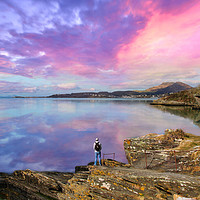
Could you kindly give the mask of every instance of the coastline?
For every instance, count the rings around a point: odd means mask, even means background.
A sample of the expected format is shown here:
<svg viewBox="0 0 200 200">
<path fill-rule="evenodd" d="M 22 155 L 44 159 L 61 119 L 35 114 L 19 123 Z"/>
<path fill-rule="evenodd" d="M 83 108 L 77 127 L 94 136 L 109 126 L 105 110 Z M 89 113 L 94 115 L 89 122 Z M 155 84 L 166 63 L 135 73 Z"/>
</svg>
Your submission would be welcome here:
<svg viewBox="0 0 200 200">
<path fill-rule="evenodd" d="M 41 200 L 50 199 L 54 200 L 73 199 L 84 199 L 88 200 L 93 199 L 141 199 L 169 199 L 188 198 L 197 199 L 200 197 L 200 193 L 199 189 L 200 181 L 199 177 L 183 174 L 160 172 L 154 170 L 138 169 L 128 166 L 79 166 L 75 173 L 61 172 L 40 172 L 28 170 L 19 170 L 10 175 L 0 174 L 0 198 L 5 199 L 26 200 L 28 199 L 33 200 Z"/>
<path fill-rule="evenodd" d="M 194 149 L 200 148 L 200 136 L 196 136 L 191 134 L 185 133 L 180 129 L 172 130 L 167 128 L 164 135 L 153 134 L 149 134 L 142 137 L 129 139 L 124 140 L 124 148 L 129 164 L 122 163 L 114 160 L 108 159 L 103 160 L 103 166 L 93 166 L 93 162 L 85 166 L 79 166 L 75 167 L 75 173 L 67 172 L 44 171 L 20 170 L 15 171 L 11 174 L 4 173 L 0 173 L 0 198 L 5 199 L 25 200 L 29 199 L 40 200 L 50 199 L 54 200 L 73 199 L 84 199 L 88 200 L 93 199 L 137 199 L 135 200 L 153 199 L 157 200 L 162 199 L 167 199 L 176 200 L 183 198 L 200 199 L 200 178 L 198 172 L 196 175 L 194 170 L 198 169 L 199 163 L 188 171 L 187 165 L 184 171 L 179 171 L 182 167 L 175 170 L 170 170 L 175 166 L 173 162 L 169 166 L 162 162 L 167 168 L 167 170 L 161 167 L 161 163 L 151 163 L 154 168 L 144 167 L 144 155 L 139 155 L 139 153 L 143 153 L 148 151 L 149 156 L 151 151 L 159 151 L 159 157 L 168 156 L 162 153 L 167 150 L 170 153 L 172 149 L 177 151 L 184 150 L 190 151 L 192 160 L 189 157 L 187 161 L 190 167 L 195 160 L 199 156 Z M 181 163 L 185 157 L 185 152 L 180 160 L 180 155 L 177 161 Z M 135 163 L 135 161 L 139 162 L 140 166 Z M 159 166 L 158 170 L 155 166 Z M 147 161 L 149 161 L 147 155 Z M 169 149 L 169 144 L 171 149 Z"/>
<path fill-rule="evenodd" d="M 181 91 L 177 93 L 175 93 L 165 97 L 163 97 L 152 102 L 151 105 L 155 105 L 172 106 L 189 106 L 193 108 L 191 109 L 199 110 L 200 108 L 200 89 L 198 88 L 194 88 L 190 90 Z"/>
<path fill-rule="evenodd" d="M 150 104 L 152 105 L 156 105 L 171 106 L 195 106 L 192 104 L 188 104 L 184 102 L 170 101 L 162 101 L 156 100 L 158 101 L 154 101 Z"/>
<path fill-rule="evenodd" d="M 54 172 L 39 172 L 28 170 L 20 171 L 22 170 L 16 171 L 11 175 L 8 176 L 4 175 L 4 180 L 0 182 L 1 186 L 0 197 L 4 199 L 8 199 L 13 198 L 17 200 L 34 199 L 38 200 L 49 199 L 87 199 L 125 199 L 123 198 L 132 199 L 146 199 L 150 198 L 157 199 L 174 199 L 182 197 L 197 199 L 200 195 L 199 188 L 200 178 L 189 175 L 182 175 L 175 173 L 166 173 L 143 169 L 136 169 L 129 167 L 93 166 L 80 166 L 76 173 Z"/>
<path fill-rule="evenodd" d="M 166 106 L 181 107 L 190 107 L 195 110 L 200 110 L 200 105 L 196 104 L 192 104 L 183 102 L 173 101 L 164 101 L 157 99 L 159 100 L 156 100 L 150 103 L 150 105 L 159 105 Z"/>
</svg>

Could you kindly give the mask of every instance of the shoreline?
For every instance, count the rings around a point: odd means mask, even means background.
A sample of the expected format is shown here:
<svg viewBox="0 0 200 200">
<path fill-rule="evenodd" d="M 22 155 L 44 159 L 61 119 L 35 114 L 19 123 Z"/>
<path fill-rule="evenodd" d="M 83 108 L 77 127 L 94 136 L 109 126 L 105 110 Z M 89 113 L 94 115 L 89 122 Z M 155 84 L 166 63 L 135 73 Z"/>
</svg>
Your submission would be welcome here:
<svg viewBox="0 0 200 200">
<path fill-rule="evenodd" d="M 181 107 L 190 107 L 195 110 L 199 110 L 200 108 L 200 106 L 198 106 L 194 104 L 190 104 L 183 102 L 169 101 L 160 101 L 156 100 L 152 102 L 151 101 L 150 105 L 157 105 L 166 106 Z"/>
<path fill-rule="evenodd" d="M 200 199 L 200 180 L 199 171 L 195 172 L 194 170 L 198 170 L 199 163 L 195 160 L 200 155 L 194 149 L 200 149 L 200 136 L 196 136 L 192 134 L 186 133 L 181 129 L 166 129 L 164 135 L 155 134 L 148 134 L 142 137 L 127 139 L 124 140 L 124 149 L 129 164 L 122 163 L 111 159 L 102 159 L 103 166 L 94 166 L 92 162 L 84 166 L 75 166 L 75 172 L 44 171 L 22 170 L 18 170 L 11 173 L 0 173 L 0 199 L 31 200 L 44 200 L 48 199 L 57 200 L 71 199 L 75 200 L 82 199 L 88 200 L 97 199 L 134 199 L 138 200 L 147 199 L 172 199 L 176 200 L 183 198 Z M 170 152 L 184 150 L 177 158 L 177 166 L 175 169 L 175 163 L 167 160 L 172 156 Z M 181 168 L 183 162 L 185 162 L 185 150 L 190 151 L 186 160 L 186 168 Z M 152 162 L 151 151 L 154 151 L 155 162 Z M 188 172 L 188 167 L 193 163 L 194 165 Z M 148 168 L 145 164 L 144 157 L 148 163 Z M 155 151 L 159 154 L 155 158 Z M 188 149 L 188 141 L 191 141 Z M 147 157 L 143 154 L 147 152 Z M 164 164 L 164 168 L 160 166 Z M 193 161 L 197 162 L 196 164 Z"/>
<path fill-rule="evenodd" d="M 42 172 L 27 170 L 19 170 L 8 176 L 4 173 L 4 177 L 0 172 L 0 199 L 31 200 L 41 200 L 50 199 L 54 200 L 73 199 L 84 199 L 88 200 L 95 199 L 150 199 L 170 199 L 187 198 L 198 199 L 200 195 L 199 187 L 200 183 L 200 178 L 195 176 L 168 172 L 159 172 L 154 170 L 142 169 L 136 169 L 130 166 L 114 166 L 77 166 L 75 173 L 63 172 Z"/>
</svg>

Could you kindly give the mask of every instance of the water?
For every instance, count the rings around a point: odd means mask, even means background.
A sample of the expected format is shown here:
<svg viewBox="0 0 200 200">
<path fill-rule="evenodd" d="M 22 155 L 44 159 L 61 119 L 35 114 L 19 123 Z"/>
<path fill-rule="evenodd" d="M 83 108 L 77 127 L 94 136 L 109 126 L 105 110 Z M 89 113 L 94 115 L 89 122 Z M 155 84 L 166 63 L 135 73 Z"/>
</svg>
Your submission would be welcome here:
<svg viewBox="0 0 200 200">
<path fill-rule="evenodd" d="M 85 165 L 94 160 L 93 143 L 96 137 L 100 138 L 103 148 L 102 153 L 116 153 L 116 158 L 118 161 L 127 162 L 125 156 L 123 148 L 123 140 L 132 137 L 141 136 L 150 133 L 163 133 L 165 129 L 170 128 L 174 129 L 181 128 L 186 131 L 200 136 L 200 115 L 198 111 L 193 111 L 188 108 L 183 108 L 151 106 L 148 101 L 140 99 L 46 99 L 25 99 L 3 98 L 0 101 L 0 172 L 11 172 L 18 169 L 26 169 L 52 171 L 74 171 L 75 165 Z"/>
</svg>

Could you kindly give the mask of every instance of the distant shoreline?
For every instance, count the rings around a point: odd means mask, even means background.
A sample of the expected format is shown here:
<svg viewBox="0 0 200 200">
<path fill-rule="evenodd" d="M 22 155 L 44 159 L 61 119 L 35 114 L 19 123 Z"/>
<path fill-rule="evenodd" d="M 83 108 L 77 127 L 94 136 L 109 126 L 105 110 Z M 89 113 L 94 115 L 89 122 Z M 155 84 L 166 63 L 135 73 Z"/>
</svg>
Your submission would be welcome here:
<svg viewBox="0 0 200 200">
<path fill-rule="evenodd" d="M 81 92 L 71 93 L 59 94 L 55 94 L 47 96 L 24 96 L 16 95 L 12 98 L 126 98 L 124 99 L 131 98 L 160 98 L 165 97 L 171 94 L 190 89 L 192 89 L 192 87 L 188 85 L 181 82 L 165 82 L 161 84 L 145 90 L 119 90 L 111 92 L 105 91 L 101 91 L 99 92 L 95 91 Z"/>
<path fill-rule="evenodd" d="M 154 96 L 140 97 L 47 97 L 49 96 L 45 97 L 38 97 L 40 96 L 34 97 L 26 97 L 20 96 L 16 96 L 14 97 L 0 97 L 1 98 L 43 98 L 56 99 L 60 98 L 61 99 L 156 99 L 159 98 Z"/>
</svg>

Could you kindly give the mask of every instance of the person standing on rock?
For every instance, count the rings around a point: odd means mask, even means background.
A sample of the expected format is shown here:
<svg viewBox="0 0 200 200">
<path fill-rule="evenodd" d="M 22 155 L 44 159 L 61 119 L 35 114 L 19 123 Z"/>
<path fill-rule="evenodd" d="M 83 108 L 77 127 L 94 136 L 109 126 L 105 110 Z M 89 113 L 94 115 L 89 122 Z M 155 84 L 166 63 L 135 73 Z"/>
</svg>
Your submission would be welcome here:
<svg viewBox="0 0 200 200">
<path fill-rule="evenodd" d="M 94 165 L 97 165 L 97 161 L 99 157 L 99 164 L 102 165 L 101 162 L 101 151 L 102 147 L 101 143 L 100 143 L 98 138 L 96 138 L 96 141 L 94 143 L 93 148 L 95 152 L 95 160 Z"/>
</svg>

